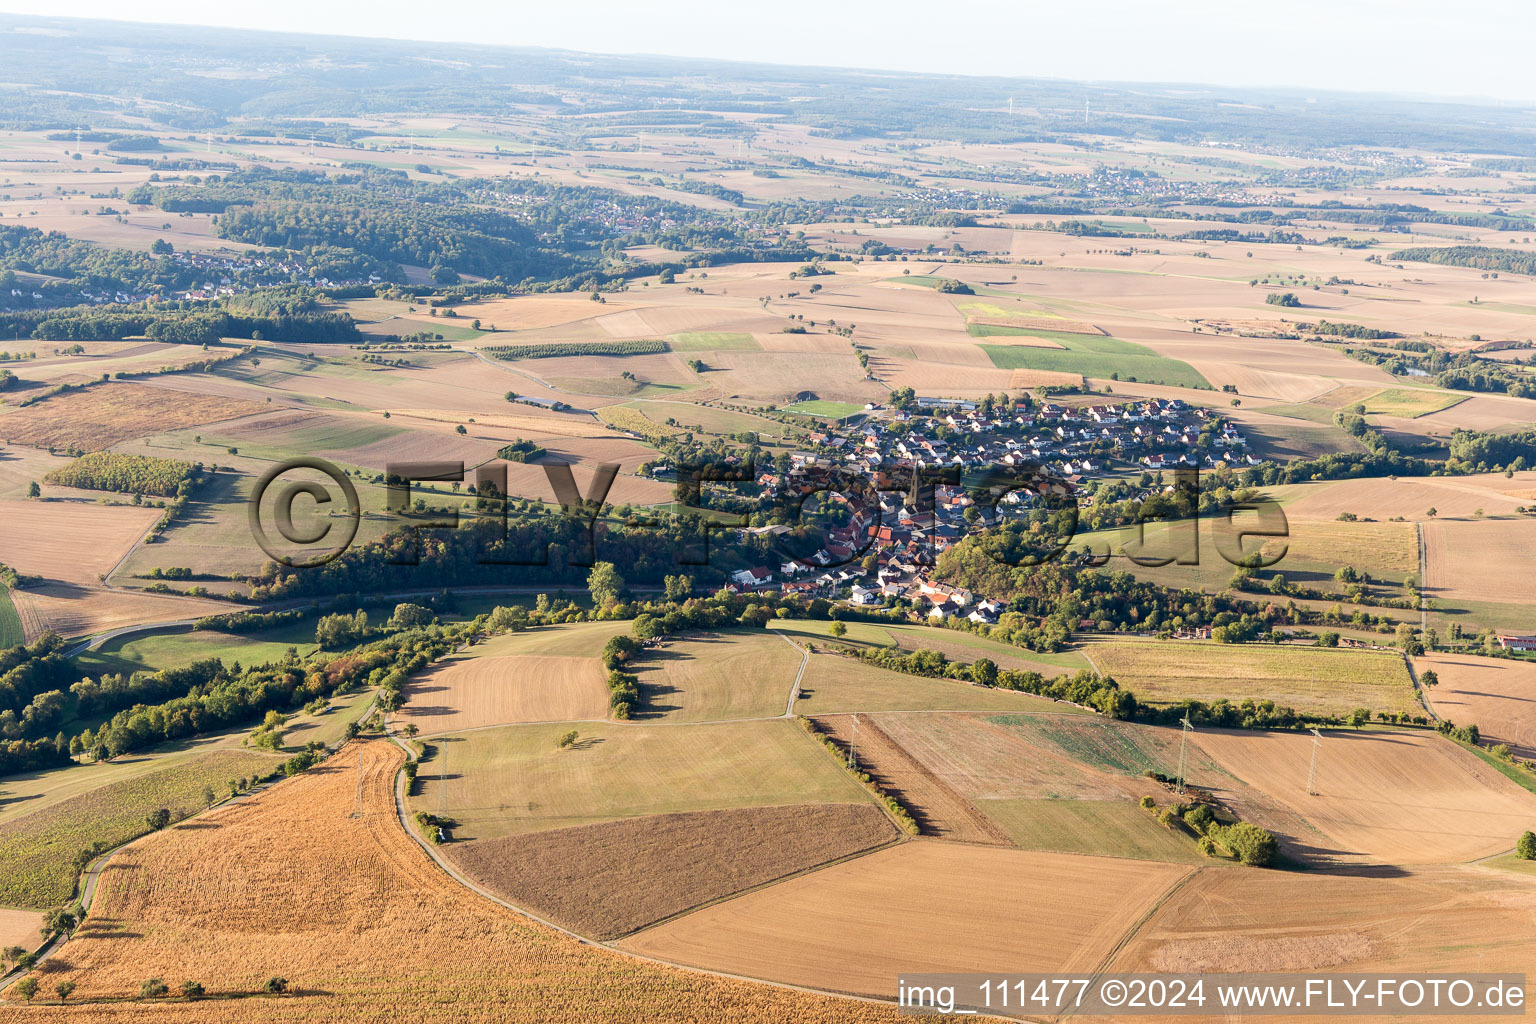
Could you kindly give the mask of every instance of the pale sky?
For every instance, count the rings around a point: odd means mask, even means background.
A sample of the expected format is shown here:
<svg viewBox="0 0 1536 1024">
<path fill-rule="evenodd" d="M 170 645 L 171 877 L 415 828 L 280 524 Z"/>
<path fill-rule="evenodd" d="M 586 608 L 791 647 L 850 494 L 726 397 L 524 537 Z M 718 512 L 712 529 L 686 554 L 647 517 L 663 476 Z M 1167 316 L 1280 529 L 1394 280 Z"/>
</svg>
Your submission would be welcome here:
<svg viewBox="0 0 1536 1024">
<path fill-rule="evenodd" d="M 1536 39 L 1536 4 L 1528 0 L 1299 0 L 1268 4 L 1252 0 L 965 0 L 654 0 L 462 1 L 434 5 L 412 0 L 273 0 L 212 4 L 205 0 L 0 0 L 0 12 L 208 25 L 311 33 L 552 47 L 595 52 L 659 54 L 822 66 L 1109 81 L 1185 82 L 1488 98 L 1536 103 L 1536 72 L 1526 52 Z"/>
</svg>

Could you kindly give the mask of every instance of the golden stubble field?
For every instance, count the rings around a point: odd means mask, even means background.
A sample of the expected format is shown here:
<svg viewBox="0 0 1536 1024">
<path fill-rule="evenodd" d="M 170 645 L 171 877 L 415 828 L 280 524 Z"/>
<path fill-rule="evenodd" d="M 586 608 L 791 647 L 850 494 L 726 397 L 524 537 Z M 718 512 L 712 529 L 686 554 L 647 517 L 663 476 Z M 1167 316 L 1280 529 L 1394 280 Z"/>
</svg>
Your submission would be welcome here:
<svg viewBox="0 0 1536 1024">
<path fill-rule="evenodd" d="M 894 1019 L 896 1010 L 688 972 L 584 945 L 474 895 L 434 865 L 404 832 L 394 810 L 392 789 L 403 754 L 389 743 L 353 743 L 319 768 L 258 795 L 145 839 L 112 858 L 86 925 L 38 974 L 45 993 L 65 978 L 79 984 L 74 999 L 110 998 L 130 1001 L 71 1006 L 6 1007 L 7 1019 L 108 1021 L 463 1022 L 785 1021 L 842 1024 Z M 180 1003 L 134 1001 L 143 979 L 159 976 L 176 989 L 184 979 L 198 980 L 212 993 L 251 993 L 275 975 L 288 979 L 293 996 Z"/>
<path fill-rule="evenodd" d="M 1426 698 L 1437 714 L 1460 725 L 1477 724 L 1485 742 L 1507 744 L 1523 757 L 1536 757 L 1536 662 L 1455 653 L 1433 653 L 1414 658 L 1420 676 L 1426 668 L 1434 670 L 1439 681 L 1435 687 L 1425 687 Z"/>
<path fill-rule="evenodd" d="M 1099 966 L 1134 925 L 1190 869 L 1166 864 L 1019 851 L 926 840 L 916 840 L 721 903 L 640 933 L 622 943 L 627 948 L 673 960 L 779 981 L 892 999 L 895 980 L 902 972 L 1090 971 Z"/>
<path fill-rule="evenodd" d="M 111 506 L 75 501 L 0 501 L 0 560 L 23 574 L 44 577 L 43 582 L 11 594 L 29 641 L 50 629 L 69 637 L 140 622 L 171 621 L 228 610 L 217 602 L 128 592 L 104 587 L 98 577 L 109 572 L 158 518 L 159 510 L 124 505 Z"/>
<path fill-rule="evenodd" d="M 467 658 L 439 663 L 411 681 L 405 691 L 407 703 L 395 716 L 396 724 L 415 724 L 424 735 L 502 724 L 575 721 L 608 718 L 608 695 L 602 663 L 594 658 L 531 655 L 523 656 Z"/>
<path fill-rule="evenodd" d="M 1343 863 L 1438 864 L 1468 861 L 1512 849 L 1518 836 L 1536 822 L 1536 797 L 1452 742 L 1430 731 L 1328 731 L 1319 742 L 1316 794 L 1306 791 L 1314 739 L 1307 733 L 1199 730 L 1194 741 L 1224 769 L 1303 817 L 1321 833 L 1315 853 Z"/>
<path fill-rule="evenodd" d="M 1296 873 L 1213 866 L 1204 868 L 1158 908 L 1106 968 L 1115 971 L 1320 971 L 1444 973 L 1465 971 L 1526 972 L 1536 958 L 1536 886 L 1530 876 L 1477 866 L 1417 869 L 1405 875 Z M 1509 1020 L 1508 1016 L 1484 1015 L 1461 1020 Z M 1208 1016 L 1161 1018 L 1188 1021 L 1213 1019 Z M 1272 1015 L 1269 1020 L 1310 1019 Z"/>
</svg>

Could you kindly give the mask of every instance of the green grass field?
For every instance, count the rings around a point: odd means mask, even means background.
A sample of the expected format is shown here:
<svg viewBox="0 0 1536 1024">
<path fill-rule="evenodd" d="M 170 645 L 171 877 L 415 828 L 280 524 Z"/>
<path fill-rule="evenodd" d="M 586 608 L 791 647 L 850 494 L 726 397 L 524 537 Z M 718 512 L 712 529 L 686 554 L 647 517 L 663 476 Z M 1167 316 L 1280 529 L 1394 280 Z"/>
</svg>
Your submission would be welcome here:
<svg viewBox="0 0 1536 1024">
<path fill-rule="evenodd" d="M 282 763 L 279 757 L 233 750 L 215 750 L 102 785 L 31 812 L 12 817 L 0 824 L 0 905 L 49 910 L 72 899 L 76 880 L 73 861 L 77 852 L 97 841 L 115 846 L 147 832 L 146 815 L 159 808 L 171 810 L 173 818 L 205 807 L 204 787 L 211 787 L 219 797 L 228 795 L 228 779 L 268 774 Z M 90 767 L 60 769 L 47 776 L 90 771 Z"/>
<path fill-rule="evenodd" d="M 444 814 L 462 823 L 453 833 L 457 839 L 484 838 L 661 813 L 809 803 L 858 803 L 871 798 L 828 754 L 819 743 L 791 720 L 675 726 L 659 724 L 581 724 L 577 745 L 564 751 L 555 747 L 564 725 L 518 726 L 481 730 L 434 742 L 440 752 L 421 766 L 412 807 L 436 812 L 440 798 Z"/>
<path fill-rule="evenodd" d="M 833 638 L 831 634 L 832 621 L 823 620 L 796 619 L 770 620 L 769 629 L 791 635 L 792 639 L 808 638 L 829 640 Z M 842 642 L 867 644 L 885 647 L 894 646 L 894 641 L 887 627 L 879 624 L 851 621 L 843 623 L 847 631 Z"/>
<path fill-rule="evenodd" d="M 1062 332 L 971 324 L 966 328 L 973 337 L 1020 336 L 1038 337 L 1062 345 L 1061 350 L 1020 345 L 982 344 L 994 366 L 1004 369 L 1033 369 L 1081 374 L 1088 377 L 1107 378 L 1117 374 L 1120 379 L 1196 388 L 1209 388 L 1207 380 L 1187 363 L 1158 355 L 1146 346 L 1113 338 Z"/>
<path fill-rule="evenodd" d="M 1375 414 L 1414 418 L 1445 410 L 1466 400 L 1470 395 L 1457 395 L 1422 389 L 1395 388 L 1382 391 L 1364 402 L 1368 416 Z"/>
<path fill-rule="evenodd" d="M 761 351 L 761 345 L 751 334 L 734 332 L 684 332 L 669 336 L 668 340 L 674 352 L 740 351 Z"/>
<path fill-rule="evenodd" d="M 807 695 L 795 703 L 795 713 L 806 716 L 853 712 L 920 711 L 1036 712 L 1045 711 L 1074 711 L 1070 706 L 1019 692 L 979 687 L 963 681 L 919 676 L 885 670 L 852 659 L 830 654 L 812 655 L 802 682 L 802 689 Z"/>
<path fill-rule="evenodd" d="M 1395 653 L 1294 646 L 1147 641 L 1094 643 L 1083 651 L 1097 667 L 1149 704 L 1174 704 L 1186 699 L 1213 701 L 1224 698 L 1232 702 L 1266 700 L 1304 712 L 1343 715 L 1360 706 L 1372 711 L 1411 712 L 1420 710 L 1403 659 Z"/>
<path fill-rule="evenodd" d="M 129 674 L 138 671 L 154 671 L 185 666 L 202 659 L 218 657 L 227 665 L 238 660 L 245 668 L 280 660 L 290 647 L 295 647 L 302 658 L 316 650 L 313 621 L 304 621 L 277 629 L 241 635 L 207 631 L 183 631 L 112 640 L 97 650 L 84 653 L 77 658 L 77 664 L 86 675 L 95 676 L 105 672 Z"/>
<path fill-rule="evenodd" d="M 991 799 L 975 801 L 976 806 L 997 823 L 1021 849 L 1179 863 L 1196 863 L 1204 860 L 1191 840 L 1162 826 L 1148 813 L 1129 800 L 1079 800 Z"/>
<path fill-rule="evenodd" d="M 782 714 L 802 658 L 801 653 L 774 633 L 738 633 L 689 634 L 686 639 L 669 642 L 664 648 L 646 651 L 634 663 L 642 698 L 637 720 L 660 719 L 675 722 L 696 722 L 746 718 L 774 717 Z"/>
<path fill-rule="evenodd" d="M 859 412 L 863 411 L 863 406 L 850 403 L 820 400 L 797 403 L 784 408 L 786 412 L 796 413 L 832 419 L 841 419 Z"/>
<path fill-rule="evenodd" d="M 24 630 L 18 614 L 12 601 L 9 589 L 0 584 L 0 648 L 16 646 L 25 642 Z"/>
</svg>

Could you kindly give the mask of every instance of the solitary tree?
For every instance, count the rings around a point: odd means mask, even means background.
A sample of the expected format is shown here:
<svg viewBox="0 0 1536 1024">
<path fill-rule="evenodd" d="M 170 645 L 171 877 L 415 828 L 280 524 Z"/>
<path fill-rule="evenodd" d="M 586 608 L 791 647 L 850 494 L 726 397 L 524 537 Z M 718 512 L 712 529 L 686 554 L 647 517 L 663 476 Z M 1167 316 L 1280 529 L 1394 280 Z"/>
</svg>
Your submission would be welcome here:
<svg viewBox="0 0 1536 1024">
<path fill-rule="evenodd" d="M 579 733 L 575 730 L 570 730 L 560 736 L 557 745 L 557 749 L 566 749 L 572 747 L 577 741 Z"/>
<path fill-rule="evenodd" d="M 33 999 L 37 992 L 39 987 L 39 982 L 34 978 L 29 976 L 18 981 L 14 987 L 16 993 L 29 1002 Z"/>
<path fill-rule="evenodd" d="M 1536 860 L 1536 834 L 1531 831 L 1526 831 L 1520 836 L 1516 846 L 1516 857 L 1525 860 Z"/>
<path fill-rule="evenodd" d="M 76 984 L 72 981 L 60 981 L 54 988 L 61 1002 L 67 1001 L 76 988 Z"/>
<path fill-rule="evenodd" d="M 39 485 L 35 480 L 29 483 L 27 495 L 30 498 L 39 498 L 41 494 Z"/>
<path fill-rule="evenodd" d="M 595 605 L 600 609 L 617 603 L 620 595 L 625 586 L 625 582 L 611 562 L 596 562 L 588 575 L 587 585 Z"/>
<path fill-rule="evenodd" d="M 157 831 L 166 827 L 170 821 L 170 813 L 168 809 L 164 808 L 160 808 L 146 815 L 146 821 L 152 831 Z"/>
<path fill-rule="evenodd" d="M 830 632 L 832 636 L 840 638 L 845 636 L 848 631 L 846 625 L 841 621 L 834 621 L 830 627 Z"/>
</svg>

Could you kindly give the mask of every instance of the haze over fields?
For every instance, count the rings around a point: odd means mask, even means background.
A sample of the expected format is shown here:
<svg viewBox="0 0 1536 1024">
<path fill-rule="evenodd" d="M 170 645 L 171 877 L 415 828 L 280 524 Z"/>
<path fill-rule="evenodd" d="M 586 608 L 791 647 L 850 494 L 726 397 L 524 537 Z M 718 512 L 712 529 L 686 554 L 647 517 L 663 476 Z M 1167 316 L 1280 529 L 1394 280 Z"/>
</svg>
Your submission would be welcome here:
<svg viewBox="0 0 1536 1024">
<path fill-rule="evenodd" d="M 0 14 L 0 728 L 0 1015 L 9 1020 L 865 1021 L 898 1017 L 896 978 L 922 973 L 1522 973 L 1536 955 L 1536 620 L 1536 121 L 1527 107 L 1341 93 L 1299 64 L 1287 90 L 947 75 L 868 71 L 503 46 L 253 32 Z M 1172 53 L 1152 57 L 1150 82 L 1192 77 Z M 1378 38 L 1423 39 L 1418 7 Z"/>
</svg>

